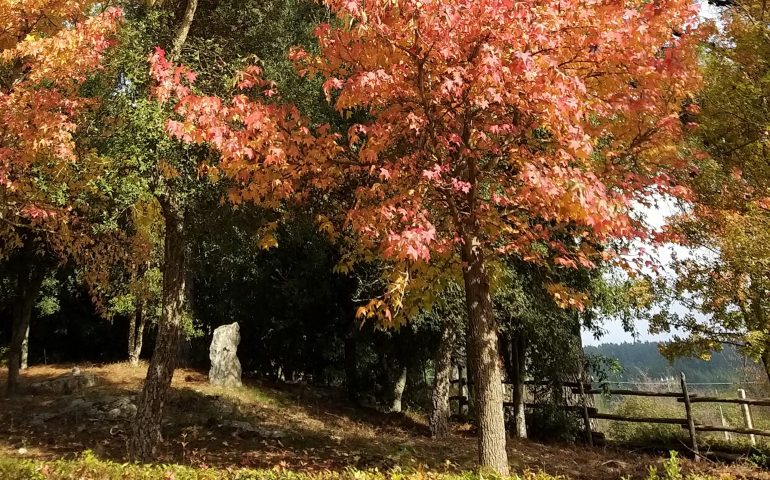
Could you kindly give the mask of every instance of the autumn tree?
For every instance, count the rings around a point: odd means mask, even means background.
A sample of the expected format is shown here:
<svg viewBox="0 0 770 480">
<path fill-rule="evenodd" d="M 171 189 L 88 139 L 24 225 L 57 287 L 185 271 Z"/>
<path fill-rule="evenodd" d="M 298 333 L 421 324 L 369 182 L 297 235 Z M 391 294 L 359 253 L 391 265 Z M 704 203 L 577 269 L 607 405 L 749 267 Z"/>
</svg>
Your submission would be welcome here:
<svg viewBox="0 0 770 480">
<path fill-rule="evenodd" d="M 75 138 L 79 117 L 95 102 L 82 93 L 82 89 L 90 73 L 98 69 L 121 16 L 120 9 L 110 9 L 96 16 L 89 16 L 91 2 L 36 0 L 23 2 L 9 1 L 0 2 L 0 150 L 0 233 L 2 258 L 22 258 L 16 265 L 16 290 L 9 364 L 8 394 L 16 392 L 21 348 L 28 330 L 32 309 L 45 273 L 34 260 L 45 254 L 59 258 L 78 254 L 83 259 L 98 254 L 88 230 L 83 223 L 88 214 L 87 196 L 95 192 L 93 181 L 102 167 L 95 157 L 77 150 Z"/>
<path fill-rule="evenodd" d="M 315 4 L 300 2 L 219 2 L 190 0 L 179 2 L 152 2 L 126 5 L 126 25 L 121 31 L 120 46 L 108 59 L 106 73 L 101 76 L 102 96 L 106 100 L 89 140 L 91 146 L 105 157 L 115 159 L 118 166 L 114 171 L 125 180 L 119 186 L 140 205 L 158 213 L 153 231 L 162 232 L 163 251 L 158 257 L 159 268 L 162 273 L 161 304 L 156 340 L 133 427 L 130 449 L 133 459 L 148 460 L 154 457 L 161 442 L 161 422 L 163 409 L 177 362 L 180 340 L 191 325 L 189 290 L 191 272 L 188 266 L 188 252 L 197 240 L 190 236 L 191 213 L 197 204 L 213 195 L 220 199 L 227 196 L 225 188 L 207 180 L 223 177 L 216 172 L 223 166 L 205 149 L 178 142 L 166 135 L 166 123 L 173 111 L 152 95 L 156 82 L 147 67 L 147 59 L 154 46 L 163 46 L 174 60 L 188 62 L 196 66 L 205 90 L 223 96 L 232 94 L 237 72 L 258 56 L 279 75 L 294 75 L 284 81 L 290 84 L 297 76 L 283 54 L 281 66 L 271 60 L 271 48 L 286 42 L 290 45 L 301 41 L 304 26 L 314 18 Z M 266 247 L 273 244 L 276 224 L 267 225 L 261 237 Z M 255 190 L 272 188 L 270 183 L 258 186 L 255 181 Z M 132 222 L 126 222 L 129 230 L 138 230 Z"/>
<path fill-rule="evenodd" d="M 384 257 L 401 261 L 395 271 L 407 278 L 415 265 L 455 251 L 462 269 L 471 335 L 481 465 L 507 474 L 497 333 L 499 326 L 490 297 L 490 276 L 499 255 L 514 255 L 527 261 L 588 268 L 612 253 L 594 248 L 616 238 L 646 237 L 644 226 L 630 218 L 631 202 L 644 201 L 655 193 L 680 193 L 673 178 L 682 163 L 675 146 L 680 134 L 681 101 L 695 85 L 692 27 L 696 11 L 690 2 L 621 3 L 617 2 L 542 2 L 460 1 L 447 2 L 327 2 L 340 23 L 320 25 L 317 30 L 321 51 L 316 57 L 296 50 L 293 57 L 309 72 L 324 75 L 326 91 L 339 111 L 366 111 L 370 118 L 352 127 L 345 136 L 345 154 L 337 158 L 346 175 L 368 175 L 371 181 L 356 190 L 356 205 L 348 214 L 349 226 L 359 234 L 361 248 L 379 250 Z M 555 284 L 550 291 L 562 304 L 580 306 L 582 298 Z M 394 296 L 370 304 L 388 317 L 400 298 Z M 557 234 L 569 229 L 568 241 Z"/>
<path fill-rule="evenodd" d="M 462 274 L 470 326 L 481 465 L 507 475 L 498 334 L 490 293 L 490 278 L 499 255 L 515 255 L 524 260 L 588 269 L 612 253 L 594 247 L 612 240 L 647 237 L 646 228 L 630 216 L 631 204 L 657 194 L 681 194 L 675 175 L 684 163 L 677 150 L 682 100 L 698 80 L 693 73 L 693 26 L 696 10 L 689 2 L 676 1 L 628 5 L 610 2 L 529 4 L 498 1 L 410 2 L 327 2 L 339 20 L 316 28 L 321 52 L 315 56 L 296 48 L 291 56 L 306 73 L 324 75 L 326 93 L 340 112 L 363 118 L 336 141 L 326 125 L 313 132 L 295 109 L 243 94 L 224 99 L 197 94 L 189 86 L 195 77 L 187 68 L 170 65 L 161 51 L 152 58 L 159 99 L 173 101 L 179 118 L 168 124 L 169 133 L 189 143 L 207 144 L 219 154 L 219 172 L 240 182 L 235 198 L 264 203 L 335 185 L 346 177 L 360 180 L 346 217 L 346 227 L 357 235 L 358 258 L 371 258 L 371 251 L 391 263 L 388 293 L 358 310 L 361 316 L 397 324 L 409 291 L 442 274 L 430 262 L 452 259 Z M 274 90 L 252 68 L 245 71 L 239 86 L 271 96 Z M 548 289 L 561 305 L 581 307 L 583 297 L 556 283 Z M 568 241 L 557 233 L 569 231 Z"/>
<path fill-rule="evenodd" d="M 770 18 L 763 2 L 743 1 L 732 2 L 721 10 L 722 29 L 714 33 L 704 52 L 704 78 L 706 83 L 697 100 L 701 110 L 695 117 L 700 126 L 691 141 L 703 151 L 693 172 L 693 202 L 686 212 L 675 219 L 673 226 L 691 249 L 674 262 L 674 279 L 663 283 L 661 292 L 666 301 L 654 319 L 653 328 L 660 330 L 678 329 L 681 333 L 663 349 L 668 356 L 691 355 L 704 356 L 726 344 L 738 345 L 750 357 L 762 362 L 770 380 L 770 207 L 770 145 L 767 132 L 770 91 L 766 80 L 770 55 Z M 674 302 L 685 305 L 687 313 L 677 314 L 666 307 Z"/>
</svg>

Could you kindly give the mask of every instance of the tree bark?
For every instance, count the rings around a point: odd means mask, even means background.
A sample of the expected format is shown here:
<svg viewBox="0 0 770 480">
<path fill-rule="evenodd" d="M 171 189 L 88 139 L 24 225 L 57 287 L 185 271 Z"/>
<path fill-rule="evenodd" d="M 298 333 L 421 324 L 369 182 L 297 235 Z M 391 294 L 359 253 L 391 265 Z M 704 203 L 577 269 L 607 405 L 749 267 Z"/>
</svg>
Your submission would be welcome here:
<svg viewBox="0 0 770 480">
<path fill-rule="evenodd" d="M 761 356 L 762 363 L 769 383 L 770 383 L 770 346 L 766 345 L 763 352 Z"/>
<path fill-rule="evenodd" d="M 18 393 L 18 381 L 22 360 L 22 350 L 25 338 L 28 334 L 33 308 L 41 287 L 44 276 L 42 271 L 20 265 L 17 277 L 16 293 L 12 313 L 12 330 L 8 361 L 8 377 L 6 389 L 6 393 L 9 397 Z"/>
<path fill-rule="evenodd" d="M 184 202 L 173 194 L 166 193 L 158 197 L 165 225 L 162 299 L 162 311 L 153 353 L 142 390 L 137 403 L 137 411 L 132 427 L 132 433 L 129 443 L 129 455 L 133 460 L 146 461 L 153 459 L 162 440 L 161 427 L 163 407 L 170 388 L 178 356 L 179 343 L 182 333 L 183 312 L 186 305 L 185 298 L 186 288 L 185 215 Z M 175 60 L 187 38 L 198 5 L 197 0 L 187 0 L 186 9 L 172 41 L 171 56 Z M 167 184 L 167 188 L 175 188 Z"/>
<path fill-rule="evenodd" d="M 131 458 L 140 461 L 148 461 L 156 457 L 158 447 L 162 440 L 161 427 L 163 407 L 169 391 L 178 356 L 178 348 L 182 330 L 186 274 L 184 211 L 182 207 L 169 198 L 162 198 L 160 202 L 165 223 L 162 313 L 158 327 L 158 332 L 153 353 L 143 388 L 138 400 L 136 416 L 133 423 L 129 448 Z"/>
<path fill-rule="evenodd" d="M 402 399 L 407 381 L 407 367 L 405 366 L 400 368 L 399 374 L 394 383 L 393 387 L 391 404 L 390 409 L 391 412 L 399 413 L 402 412 Z"/>
<path fill-rule="evenodd" d="M 176 58 L 181 51 L 182 47 L 186 40 L 197 8 L 197 0 L 188 0 L 186 8 L 181 21 L 175 33 L 175 36 L 172 43 L 171 58 Z"/>
<path fill-rule="evenodd" d="M 30 331 L 31 317 L 30 320 L 26 322 L 26 327 L 21 347 L 20 362 L 20 370 L 26 370 L 28 367 L 28 358 L 29 336 Z"/>
<path fill-rule="evenodd" d="M 130 319 L 128 337 L 128 354 L 129 364 L 134 367 L 138 366 L 143 343 L 143 334 L 147 317 L 144 314 L 144 302 L 140 302 L 137 304 L 134 315 Z"/>
<path fill-rule="evenodd" d="M 526 439 L 527 435 L 525 412 L 525 387 L 524 383 L 525 377 L 526 345 L 526 340 L 523 333 L 519 333 L 511 338 L 511 362 L 513 377 L 508 380 L 512 382 L 513 388 L 512 401 L 514 405 L 514 434 L 517 438 Z"/>
<path fill-rule="evenodd" d="M 763 293 L 758 286 L 758 282 L 752 277 L 750 289 L 751 294 L 750 307 L 753 324 L 752 326 L 756 329 L 765 328 L 764 311 L 762 307 L 762 301 L 764 297 Z M 761 360 L 769 383 L 770 381 L 770 339 L 769 341 L 765 335 L 762 347 Z"/>
<path fill-rule="evenodd" d="M 433 384 L 431 408 L 429 419 L 429 425 L 431 433 L 433 437 L 442 438 L 447 436 L 449 432 L 449 421 L 451 414 L 449 397 L 450 395 L 452 364 L 452 356 L 456 333 L 453 325 L 446 321 L 443 328 L 435 363 L 435 374 Z"/>
<path fill-rule="evenodd" d="M 484 257 L 477 237 L 466 237 L 462 248 L 463 272 L 470 333 L 470 344 L 472 349 L 474 389 L 478 431 L 479 459 L 481 467 L 489 469 L 504 477 L 510 475 L 506 449 L 506 435 L 504 418 L 502 377 L 498 349 L 498 327 L 494 314 L 490 293 L 488 274 L 485 268 Z"/>
<path fill-rule="evenodd" d="M 509 332 L 500 336 L 502 354 L 507 379 L 512 386 L 512 402 L 514 406 L 514 419 L 513 434 L 518 438 L 527 438 L 525 412 L 524 406 L 525 404 L 525 388 L 524 383 L 526 371 L 525 372 L 526 350 L 526 338 L 523 332 Z"/>
</svg>

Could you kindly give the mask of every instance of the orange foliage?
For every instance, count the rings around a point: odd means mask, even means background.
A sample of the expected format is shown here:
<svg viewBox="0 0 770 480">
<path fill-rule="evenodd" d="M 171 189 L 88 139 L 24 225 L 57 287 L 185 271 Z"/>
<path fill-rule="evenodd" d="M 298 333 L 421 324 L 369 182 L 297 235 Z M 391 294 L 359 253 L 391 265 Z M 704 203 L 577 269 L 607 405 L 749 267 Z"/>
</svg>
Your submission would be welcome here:
<svg viewBox="0 0 770 480">
<path fill-rule="evenodd" d="M 185 68 L 170 66 L 160 52 L 153 57 L 153 71 L 160 83 L 159 96 L 164 100 L 173 94 L 182 120 L 169 123 L 169 131 L 182 140 L 209 144 L 222 156 L 223 171 L 242 185 L 235 197 L 263 202 L 307 190 L 297 182 L 308 177 L 313 187 L 335 186 L 353 175 L 359 179 L 352 208 L 344 213 L 345 224 L 357 234 L 359 250 L 377 253 L 409 270 L 440 257 L 449 258 L 463 244 L 477 244 L 487 258 L 502 254 L 570 268 L 589 268 L 612 254 L 596 247 L 618 239 L 648 238 L 646 227 L 631 217 L 632 204 L 660 194 L 686 196 L 688 191 L 677 182 L 677 175 L 688 162 L 678 152 L 683 126 L 678 117 L 686 100 L 699 83 L 695 54 L 697 4 L 688 0 L 627 1 L 611 0 L 548 0 L 544 2 L 501 0 L 326 0 L 339 21 L 317 26 L 320 55 L 296 49 L 289 53 L 303 74 L 323 76 L 326 95 L 340 113 L 366 110 L 369 120 L 349 128 L 344 143 L 325 126 L 314 133 L 293 107 L 270 104 L 241 95 L 226 99 L 194 95 L 185 84 L 194 78 Z M 582 307 L 580 294 L 568 295 L 567 304 Z M 267 88 L 260 80 L 241 84 Z"/>
</svg>

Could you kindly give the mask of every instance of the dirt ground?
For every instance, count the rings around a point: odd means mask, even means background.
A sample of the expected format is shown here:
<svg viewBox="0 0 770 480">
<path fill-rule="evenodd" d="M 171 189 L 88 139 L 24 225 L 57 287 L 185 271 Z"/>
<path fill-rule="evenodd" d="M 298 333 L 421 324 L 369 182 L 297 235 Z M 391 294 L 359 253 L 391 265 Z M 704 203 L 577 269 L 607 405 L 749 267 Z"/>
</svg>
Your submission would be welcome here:
<svg viewBox="0 0 770 480">
<path fill-rule="evenodd" d="M 338 470 L 347 467 L 388 469 L 396 465 L 443 471 L 473 470 L 476 456 L 476 440 L 469 425 L 457 425 L 449 439 L 431 440 L 423 417 L 411 414 L 389 414 L 353 406 L 339 390 L 294 385 L 247 382 L 243 388 L 226 390 L 209 385 L 204 373 L 180 368 L 174 376 L 173 389 L 165 410 L 164 443 L 160 462 L 224 467 L 281 468 L 302 471 Z M 121 363 L 105 365 L 78 365 L 83 372 L 95 375 L 96 385 L 81 393 L 57 396 L 25 394 L 9 399 L 0 399 L 0 455 L 22 455 L 45 459 L 72 456 L 89 448 L 102 458 L 125 460 L 130 424 L 128 418 L 93 414 L 74 407 L 105 404 L 137 393 L 146 372 L 146 365 L 135 368 Z M 645 478 L 650 465 L 659 465 L 663 459 L 649 454 L 608 447 L 589 448 L 575 445 L 548 445 L 527 441 L 509 440 L 508 451 L 513 471 L 539 470 L 576 479 Z M 684 469 L 743 478 L 770 479 L 770 473 L 739 465 L 725 466 L 709 462 L 694 463 L 684 459 Z M 23 372 L 22 387 L 67 373 L 73 365 L 35 366 Z M 244 424 L 256 427 L 245 431 L 236 427 Z M 4 371 L 0 376 L 0 386 L 4 389 Z"/>
</svg>

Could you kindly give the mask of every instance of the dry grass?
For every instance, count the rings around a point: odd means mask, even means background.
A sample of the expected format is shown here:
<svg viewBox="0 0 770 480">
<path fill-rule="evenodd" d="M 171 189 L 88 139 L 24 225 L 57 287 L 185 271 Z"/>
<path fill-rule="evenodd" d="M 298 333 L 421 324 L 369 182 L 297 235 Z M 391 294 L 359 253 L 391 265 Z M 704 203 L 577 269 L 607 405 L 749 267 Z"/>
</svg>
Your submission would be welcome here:
<svg viewBox="0 0 770 480">
<path fill-rule="evenodd" d="M 159 461 L 185 464 L 223 467 L 282 468 L 308 472 L 343 469 L 347 467 L 387 469 L 394 466 L 427 468 L 433 471 L 452 472 L 473 469 L 476 456 L 476 440 L 467 428 L 459 428 L 446 440 L 429 439 L 427 427 L 420 415 L 388 414 L 352 406 L 340 391 L 295 385 L 249 382 L 243 388 L 226 390 L 209 385 L 203 372 L 180 368 L 174 376 L 172 393 L 166 406 L 165 441 Z M 64 417 L 56 418 L 43 425 L 35 425 L 30 420 L 32 414 L 50 411 L 81 396 L 88 401 L 108 395 L 128 395 L 137 393 L 146 372 L 146 365 L 136 368 L 124 363 L 103 365 L 79 365 L 82 370 L 95 375 L 98 385 L 83 394 L 62 398 L 32 395 L 0 400 L 0 455 L 18 455 L 19 448 L 25 448 L 28 456 L 44 459 L 70 457 L 88 448 L 101 457 L 120 461 L 126 458 L 126 444 L 130 427 L 127 421 Z M 661 459 L 650 455 L 607 449 L 589 449 L 572 445 L 545 445 L 524 441 L 509 441 L 509 457 L 514 471 L 541 470 L 574 478 L 644 478 L 649 465 L 659 463 Z M 269 430 L 279 430 L 285 433 L 284 438 L 241 437 L 217 426 L 226 418 L 245 421 Z M 73 365 L 35 366 L 23 373 L 22 386 L 68 372 Z M 730 471 L 746 478 L 770 478 L 768 474 L 748 468 L 731 467 Z M 718 473 L 722 467 L 707 465 L 698 468 Z M 694 465 L 684 461 L 685 468 L 693 469 Z"/>
</svg>

